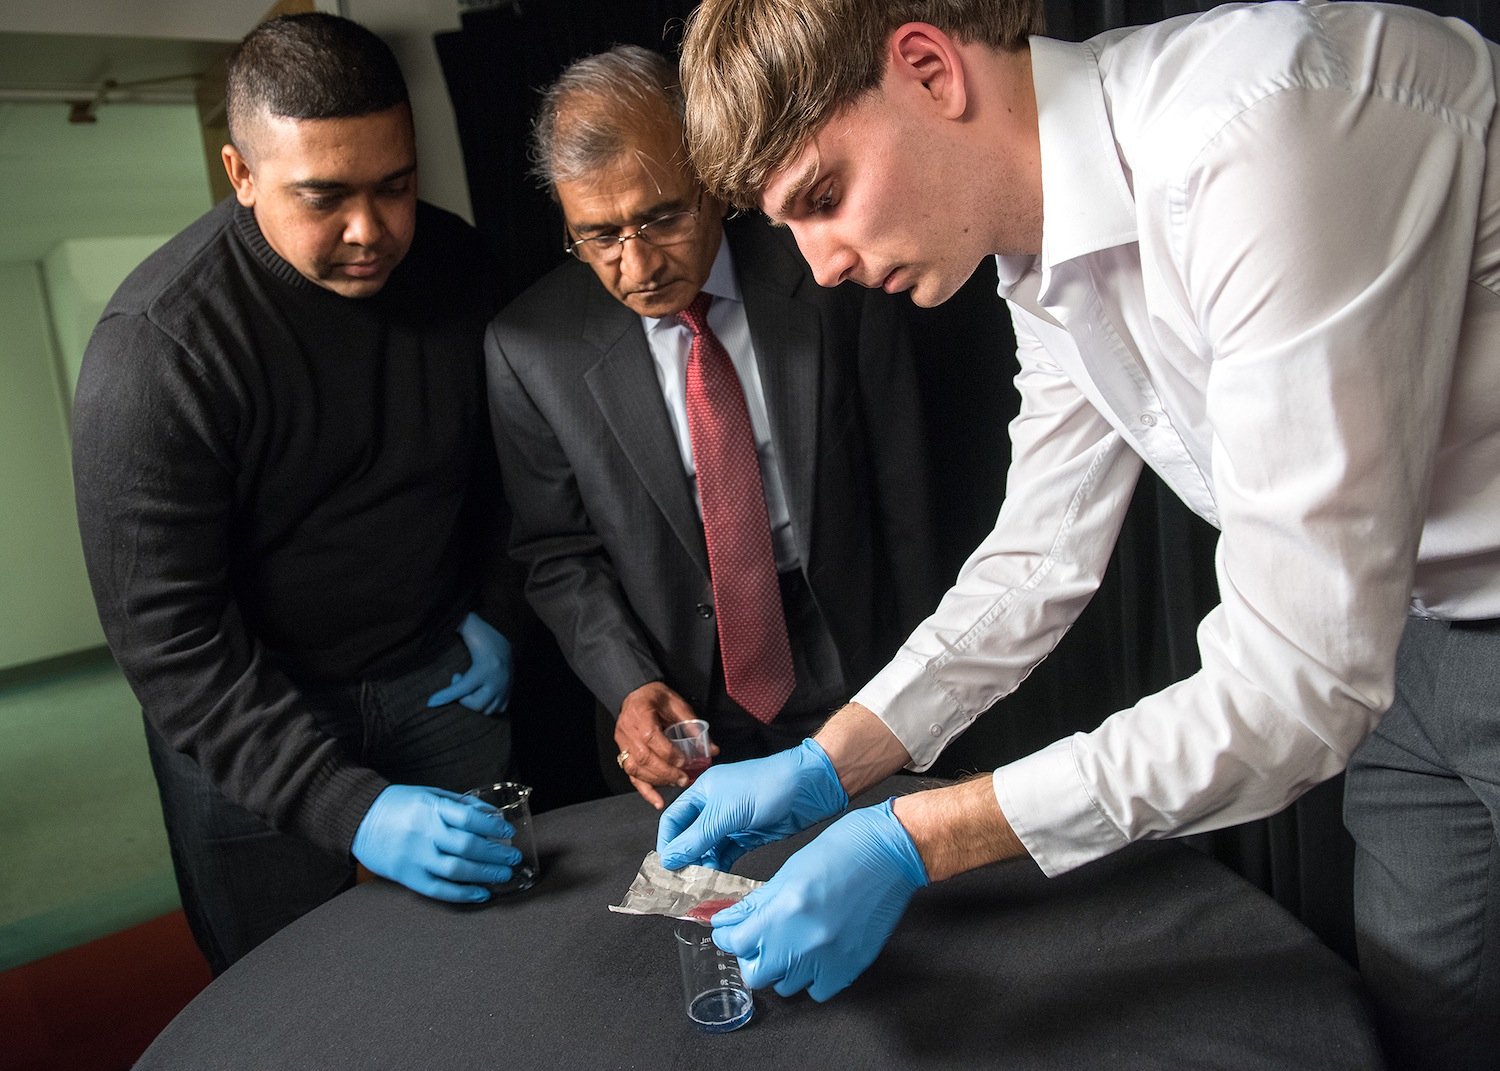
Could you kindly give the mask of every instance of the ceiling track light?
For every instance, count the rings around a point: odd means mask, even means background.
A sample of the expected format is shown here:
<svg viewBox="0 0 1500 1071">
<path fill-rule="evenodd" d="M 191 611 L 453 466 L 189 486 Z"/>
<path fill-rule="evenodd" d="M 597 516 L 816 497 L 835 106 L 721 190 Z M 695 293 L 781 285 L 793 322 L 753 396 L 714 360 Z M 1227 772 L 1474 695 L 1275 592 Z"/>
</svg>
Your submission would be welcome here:
<svg viewBox="0 0 1500 1071">
<path fill-rule="evenodd" d="M 71 99 L 65 102 L 69 105 L 67 120 L 70 124 L 92 124 L 97 122 L 97 111 L 101 105 L 114 102 L 109 98 L 112 93 L 125 92 L 144 87 L 173 82 L 188 81 L 197 82 L 202 78 L 202 74 L 194 72 L 125 82 L 107 79 L 102 82 L 90 99 Z"/>
</svg>

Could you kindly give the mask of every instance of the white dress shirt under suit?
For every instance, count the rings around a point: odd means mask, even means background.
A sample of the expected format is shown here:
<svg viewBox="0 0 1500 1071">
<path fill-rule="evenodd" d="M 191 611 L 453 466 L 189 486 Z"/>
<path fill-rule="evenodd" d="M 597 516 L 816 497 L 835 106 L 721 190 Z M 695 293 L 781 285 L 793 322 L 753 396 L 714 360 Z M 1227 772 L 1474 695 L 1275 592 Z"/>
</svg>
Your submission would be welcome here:
<svg viewBox="0 0 1500 1071">
<path fill-rule="evenodd" d="M 743 389 L 757 449 L 778 572 L 786 573 L 800 567 L 785 488 L 748 320 L 728 244 L 722 241 L 702 290 L 714 297 L 708 313 L 709 324 L 729 355 Z M 688 478 L 696 491 L 696 472 L 689 429 L 686 398 L 686 377 L 692 334 L 674 315 L 666 317 L 641 317 L 663 398 Z"/>
<path fill-rule="evenodd" d="M 1040 257 L 999 258 L 1000 292 L 1010 303 L 1019 342 L 1021 409 L 1011 428 L 1014 456 L 1000 518 L 940 605 L 889 666 L 855 697 L 882 717 L 922 770 L 987 707 L 1014 689 L 1059 640 L 1098 585 L 1144 460 L 1198 514 L 1222 530 L 1216 561 L 1222 603 L 1200 625 L 1201 671 L 1101 724 L 994 772 L 995 794 L 1018 835 L 1044 872 L 1056 875 L 1139 839 L 1210 829 L 1274 813 L 1310 786 L 1337 773 L 1392 700 L 1395 652 L 1408 613 L 1461 620 L 1500 617 L 1500 134 L 1495 120 L 1498 50 L 1465 26 L 1393 6 L 1279 3 L 1230 7 L 1074 44 L 1032 40 L 1042 148 L 1044 239 Z"/>
</svg>

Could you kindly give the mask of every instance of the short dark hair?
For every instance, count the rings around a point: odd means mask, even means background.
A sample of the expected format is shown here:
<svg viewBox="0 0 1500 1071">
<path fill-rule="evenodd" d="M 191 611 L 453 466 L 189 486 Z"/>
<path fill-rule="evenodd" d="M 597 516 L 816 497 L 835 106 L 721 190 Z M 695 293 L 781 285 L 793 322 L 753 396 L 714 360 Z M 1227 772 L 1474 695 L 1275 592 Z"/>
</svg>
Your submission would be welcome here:
<svg viewBox="0 0 1500 1071">
<path fill-rule="evenodd" d="M 228 60 L 226 90 L 227 119 L 231 141 L 244 153 L 244 124 L 259 112 L 297 120 L 359 117 L 409 103 L 408 91 L 396 58 L 384 41 L 360 24 L 332 14 L 316 12 L 281 16 L 260 24 L 243 39 Z"/>
</svg>

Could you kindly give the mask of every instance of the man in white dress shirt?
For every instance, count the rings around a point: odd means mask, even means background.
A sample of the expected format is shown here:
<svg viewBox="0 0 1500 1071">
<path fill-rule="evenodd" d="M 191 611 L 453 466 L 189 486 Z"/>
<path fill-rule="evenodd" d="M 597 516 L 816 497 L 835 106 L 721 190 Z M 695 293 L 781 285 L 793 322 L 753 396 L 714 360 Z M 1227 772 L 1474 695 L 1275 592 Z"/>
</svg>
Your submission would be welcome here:
<svg viewBox="0 0 1500 1071">
<path fill-rule="evenodd" d="M 669 866 L 716 862 L 843 810 L 847 797 L 904 765 L 920 770 L 1052 649 L 1097 586 L 1143 463 L 1222 533 L 1216 562 L 1222 602 L 1200 626 L 1201 671 L 1102 723 L 979 779 L 846 815 L 790 860 L 772 883 L 714 919 L 718 943 L 740 956 L 750 982 L 825 998 L 848 984 L 876 955 L 916 888 L 975 866 L 1024 854 L 1055 875 L 1137 840 L 1192 833 L 1269 815 L 1348 765 L 1346 819 L 1356 838 L 1359 955 L 1398 1060 L 1491 1067 L 1500 1036 L 1500 424 L 1500 128 L 1494 120 L 1500 51 L 1464 24 L 1397 7 L 1321 2 L 1234 6 L 1068 45 L 1041 37 L 1041 0 L 707 0 L 689 26 L 683 60 L 690 151 L 711 192 L 789 226 L 821 284 L 852 280 L 934 306 L 952 296 L 982 258 L 994 254 L 1019 341 L 1021 404 L 1006 498 L 997 523 L 930 618 L 814 740 L 782 756 L 713 770 L 664 815 L 659 843 Z"/>
</svg>

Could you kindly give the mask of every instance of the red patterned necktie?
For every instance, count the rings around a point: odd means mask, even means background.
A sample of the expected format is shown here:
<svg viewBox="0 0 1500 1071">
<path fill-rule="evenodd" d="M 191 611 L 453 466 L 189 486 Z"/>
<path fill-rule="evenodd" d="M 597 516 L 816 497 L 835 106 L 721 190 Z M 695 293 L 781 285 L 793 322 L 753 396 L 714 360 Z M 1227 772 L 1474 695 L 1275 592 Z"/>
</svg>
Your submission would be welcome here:
<svg viewBox="0 0 1500 1071">
<path fill-rule="evenodd" d="M 726 689 L 730 697 L 760 722 L 771 723 L 794 688 L 795 674 L 788 640 L 755 441 L 742 386 L 727 352 L 706 322 L 711 296 L 702 292 L 677 317 L 693 334 L 686 378 L 686 404 L 709 562 Z"/>
</svg>

